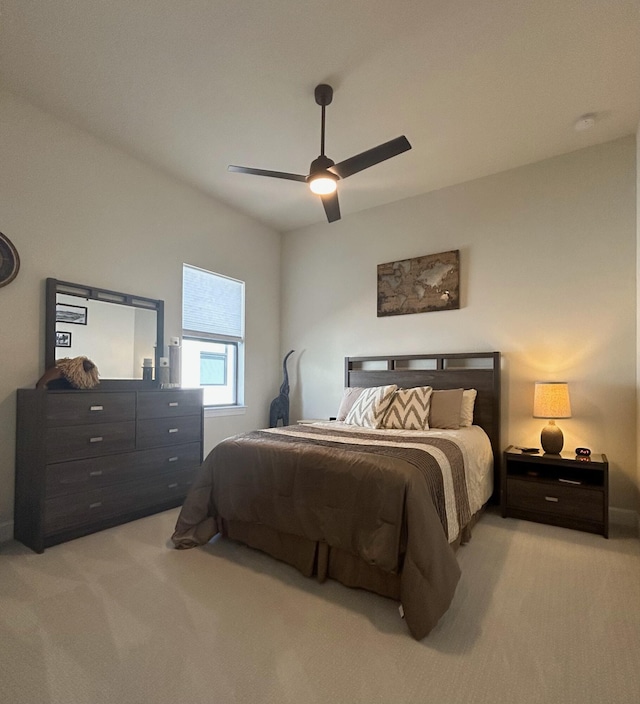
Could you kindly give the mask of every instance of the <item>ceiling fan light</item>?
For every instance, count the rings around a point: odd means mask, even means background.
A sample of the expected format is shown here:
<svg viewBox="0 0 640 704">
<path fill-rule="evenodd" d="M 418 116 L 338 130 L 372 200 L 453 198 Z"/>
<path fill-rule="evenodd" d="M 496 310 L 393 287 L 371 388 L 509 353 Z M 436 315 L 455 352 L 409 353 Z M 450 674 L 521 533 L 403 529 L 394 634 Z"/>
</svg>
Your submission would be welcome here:
<svg viewBox="0 0 640 704">
<path fill-rule="evenodd" d="M 335 192 L 337 187 L 336 180 L 337 179 L 324 175 L 313 178 L 309 183 L 310 190 L 317 195 L 326 195 Z"/>
</svg>

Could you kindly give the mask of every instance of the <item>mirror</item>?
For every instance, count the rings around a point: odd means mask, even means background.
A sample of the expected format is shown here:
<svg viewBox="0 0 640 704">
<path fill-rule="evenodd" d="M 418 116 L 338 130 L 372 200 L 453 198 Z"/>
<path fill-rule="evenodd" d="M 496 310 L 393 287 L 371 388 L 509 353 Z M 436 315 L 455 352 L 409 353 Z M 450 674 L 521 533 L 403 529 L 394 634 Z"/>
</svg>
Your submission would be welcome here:
<svg viewBox="0 0 640 704">
<path fill-rule="evenodd" d="M 112 380 L 130 382 L 143 380 L 143 366 L 153 366 L 154 376 L 164 349 L 163 335 L 164 321 L 163 312 L 164 306 L 163 301 L 47 278 L 46 288 L 45 370 L 54 366 L 57 359 L 68 357 L 86 356 L 96 364 L 100 374 L 101 382 Z"/>
</svg>

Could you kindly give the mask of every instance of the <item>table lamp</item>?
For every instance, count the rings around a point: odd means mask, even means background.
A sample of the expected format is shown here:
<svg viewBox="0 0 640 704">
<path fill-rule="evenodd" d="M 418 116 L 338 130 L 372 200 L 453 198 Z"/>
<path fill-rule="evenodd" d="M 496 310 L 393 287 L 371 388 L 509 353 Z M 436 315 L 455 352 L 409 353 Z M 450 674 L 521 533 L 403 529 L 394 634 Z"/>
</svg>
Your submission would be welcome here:
<svg viewBox="0 0 640 704">
<path fill-rule="evenodd" d="M 555 423 L 555 419 L 571 418 L 571 410 L 568 385 L 566 382 L 535 382 L 533 418 L 548 418 L 549 422 L 541 431 L 541 444 L 545 453 L 552 454 L 560 454 L 564 440 L 562 431 Z"/>
</svg>

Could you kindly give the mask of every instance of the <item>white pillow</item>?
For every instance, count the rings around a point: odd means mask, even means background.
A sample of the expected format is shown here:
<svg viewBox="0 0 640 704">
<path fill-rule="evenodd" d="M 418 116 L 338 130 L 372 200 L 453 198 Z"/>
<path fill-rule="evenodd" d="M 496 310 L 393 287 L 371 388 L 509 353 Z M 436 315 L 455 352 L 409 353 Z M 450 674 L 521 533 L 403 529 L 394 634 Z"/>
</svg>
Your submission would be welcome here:
<svg viewBox="0 0 640 704">
<path fill-rule="evenodd" d="M 477 390 L 473 389 L 463 391 L 462 403 L 460 413 L 460 427 L 470 427 L 473 423 L 473 418 L 474 406 L 477 395 Z"/>
<path fill-rule="evenodd" d="M 345 423 L 364 427 L 375 428 L 381 427 L 385 414 L 392 399 L 394 393 L 397 389 L 397 385 L 387 385 L 389 386 L 373 387 L 364 389 L 356 400 L 345 418 Z"/>
<path fill-rule="evenodd" d="M 407 389 L 399 389 L 394 394 L 383 421 L 383 427 L 393 429 L 423 430 L 429 428 L 428 419 L 432 387 L 427 386 Z"/>
</svg>

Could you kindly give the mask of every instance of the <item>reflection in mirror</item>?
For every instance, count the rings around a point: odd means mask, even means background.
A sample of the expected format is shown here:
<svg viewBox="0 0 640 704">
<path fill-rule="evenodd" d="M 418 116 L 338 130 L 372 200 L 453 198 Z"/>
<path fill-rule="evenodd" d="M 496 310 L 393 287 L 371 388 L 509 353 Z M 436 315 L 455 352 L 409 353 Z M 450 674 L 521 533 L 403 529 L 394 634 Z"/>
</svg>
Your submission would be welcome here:
<svg viewBox="0 0 640 704">
<path fill-rule="evenodd" d="M 155 360 L 156 332 L 156 311 L 130 307 L 58 293 L 56 297 L 56 358 L 86 356 L 96 362 L 102 378 L 125 379 L 141 378 L 144 358 Z M 86 312 L 80 311 L 80 321 L 73 308 L 84 308 Z"/>
<path fill-rule="evenodd" d="M 163 301 L 139 297 L 51 279 L 47 279 L 47 308 L 46 369 L 54 366 L 56 360 L 66 357 L 86 356 L 97 365 L 101 380 L 143 380 L 143 365 L 156 367 L 163 350 Z"/>
</svg>

